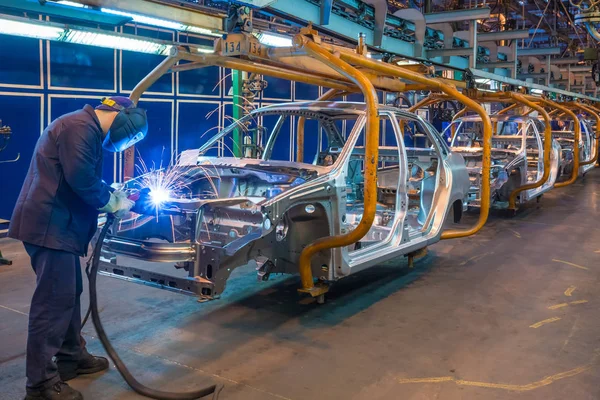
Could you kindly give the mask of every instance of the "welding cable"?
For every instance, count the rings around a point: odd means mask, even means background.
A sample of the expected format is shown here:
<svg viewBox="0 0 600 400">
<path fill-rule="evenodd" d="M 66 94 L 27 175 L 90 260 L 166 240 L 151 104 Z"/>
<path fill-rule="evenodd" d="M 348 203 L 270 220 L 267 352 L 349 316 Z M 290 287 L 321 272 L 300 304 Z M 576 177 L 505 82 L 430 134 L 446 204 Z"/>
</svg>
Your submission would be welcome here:
<svg viewBox="0 0 600 400">
<path fill-rule="evenodd" d="M 106 223 L 98 236 L 91 258 L 91 266 L 88 277 L 89 279 L 89 287 L 90 305 L 92 321 L 103 346 L 119 372 L 126 382 L 135 392 L 146 397 L 161 400 L 189 400 L 198 399 L 213 394 L 212 400 L 216 400 L 218 395 L 222 389 L 222 385 L 219 386 L 213 385 L 195 391 L 182 393 L 175 393 L 156 390 L 147 387 L 138 382 L 135 378 L 129 371 L 111 344 L 105 332 L 101 322 L 98 310 L 96 284 L 102 245 L 109 229 L 115 218 L 109 216 Z"/>
</svg>

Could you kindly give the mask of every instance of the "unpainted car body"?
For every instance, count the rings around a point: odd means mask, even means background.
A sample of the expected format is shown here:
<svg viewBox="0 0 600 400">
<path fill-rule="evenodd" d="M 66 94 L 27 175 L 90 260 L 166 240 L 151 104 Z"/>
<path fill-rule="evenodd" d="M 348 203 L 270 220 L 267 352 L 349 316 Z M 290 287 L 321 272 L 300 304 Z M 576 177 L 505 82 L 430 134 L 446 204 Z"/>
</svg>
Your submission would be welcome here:
<svg viewBox="0 0 600 400">
<path fill-rule="evenodd" d="M 519 187 L 539 181 L 544 173 L 544 151 L 543 124 L 539 125 L 536 119 L 529 117 L 502 115 L 490 116 L 495 130 L 492 137 L 491 199 L 490 204 L 492 208 L 504 209 L 508 207 L 510 194 Z M 468 201 L 468 207 L 479 207 L 481 203 L 480 192 L 482 175 L 483 145 L 481 117 L 470 116 L 456 119 L 447 129 L 451 132 L 451 151 L 461 153 L 465 159 L 471 182 L 471 186 Z M 550 158 L 551 162 L 549 179 L 539 187 L 521 192 L 516 199 L 520 203 L 524 203 L 543 194 L 552 188 L 558 176 L 559 164 L 561 149 L 557 141 L 553 140 Z"/>
<path fill-rule="evenodd" d="M 103 249 L 102 274 L 212 299 L 220 295 L 233 268 L 249 264 L 255 265 L 260 279 L 267 279 L 270 273 L 297 273 L 298 258 L 306 245 L 321 237 L 344 234 L 356 227 L 363 215 L 363 185 L 365 106 L 360 103 L 334 102 L 308 102 L 268 106 L 255 111 L 217 134 L 199 149 L 184 151 L 177 165 L 179 188 L 164 205 L 156 216 L 131 215 L 120 222 L 106 240 Z M 334 281 L 370 267 L 423 248 L 439 240 L 443 224 L 450 209 L 461 210 L 463 201 L 469 190 L 469 180 L 462 156 L 451 152 L 435 129 L 416 115 L 389 106 L 380 106 L 381 132 L 378 166 L 378 204 L 374 223 L 367 235 L 355 245 L 319 252 L 312 260 L 312 276 L 324 281 Z M 208 156 L 231 145 L 231 136 L 236 128 L 244 127 L 245 135 L 256 135 L 254 125 L 269 120 L 274 122 L 272 131 L 257 139 L 260 159 Z M 304 162 L 295 162 L 295 145 L 290 139 L 291 125 L 301 116 L 306 118 Z M 417 148 L 404 146 L 403 123 L 417 124 L 431 142 L 425 147 Z M 164 263 L 153 272 L 125 265 L 133 259 Z M 177 277 L 164 272 L 167 262 L 187 271 L 187 277 Z M 127 189 L 134 190 L 145 180 L 141 177 L 126 184 Z"/>
<path fill-rule="evenodd" d="M 574 150 L 573 146 L 574 142 L 574 123 L 571 119 L 567 121 L 554 121 L 554 128 L 552 132 L 553 138 L 555 138 L 561 146 L 562 152 L 560 167 L 559 181 L 568 180 L 572 175 L 574 164 Z M 594 146 L 597 146 L 597 139 L 595 136 L 595 130 L 590 121 L 586 119 L 580 118 L 581 135 L 579 143 L 579 158 L 580 162 L 590 161 L 594 156 L 595 152 Z M 590 170 L 594 168 L 594 163 L 580 166 L 578 176 L 582 176 Z"/>
</svg>

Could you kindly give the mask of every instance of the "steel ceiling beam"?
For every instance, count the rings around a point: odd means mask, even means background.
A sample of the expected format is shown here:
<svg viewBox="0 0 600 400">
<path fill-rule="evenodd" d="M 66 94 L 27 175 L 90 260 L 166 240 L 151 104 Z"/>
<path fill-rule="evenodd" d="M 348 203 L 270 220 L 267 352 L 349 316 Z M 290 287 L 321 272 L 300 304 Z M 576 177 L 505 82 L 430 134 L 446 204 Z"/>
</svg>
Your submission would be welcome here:
<svg viewBox="0 0 600 400">
<path fill-rule="evenodd" d="M 186 25 L 190 25 L 221 32 L 225 32 L 224 27 L 224 15 L 203 13 L 198 10 L 191 7 L 186 7 L 185 3 L 179 2 L 165 2 L 165 4 L 147 0 L 129 0 L 125 1 L 115 0 L 72 0 L 75 2 L 86 5 L 95 7 L 115 9 L 133 13 L 146 15 L 165 20 L 176 21 Z"/>
<path fill-rule="evenodd" d="M 570 68 L 562 67 L 561 66 L 561 71 L 580 72 L 591 72 L 592 66 L 590 65 L 577 65 L 573 66 L 570 66 Z"/>
<path fill-rule="evenodd" d="M 472 47 L 465 48 L 461 48 L 441 49 L 431 49 L 426 52 L 427 56 L 431 58 L 449 56 L 468 56 L 472 54 L 475 48 Z"/>
<path fill-rule="evenodd" d="M 538 56 L 557 55 L 561 54 L 561 49 L 558 47 L 550 47 L 546 48 L 518 48 L 517 53 L 518 57 L 525 56 Z"/>
<path fill-rule="evenodd" d="M 547 77 L 547 73 L 543 72 L 545 73 L 530 73 L 518 74 L 517 78 L 523 80 L 530 79 L 546 79 Z"/>
<path fill-rule="evenodd" d="M 333 0 L 321 0 L 321 5 L 320 24 L 323 25 L 329 25 L 332 12 Z"/>
<path fill-rule="evenodd" d="M 482 33 L 478 33 L 477 38 L 478 42 L 490 42 L 503 40 L 507 40 L 524 39 L 529 38 L 529 30 L 524 29 L 522 30 L 509 30 L 494 32 Z"/>
<path fill-rule="evenodd" d="M 480 70 L 478 69 L 472 69 L 468 71 L 475 78 L 489 79 L 504 83 L 509 85 L 525 87 L 531 89 L 537 89 L 546 92 L 559 94 L 575 98 L 579 98 L 594 101 L 598 101 L 598 99 L 593 97 L 582 94 L 560 89 L 543 85 L 523 81 Z M 562 83 L 564 82 L 561 80 L 550 82 L 556 84 Z"/>
<path fill-rule="evenodd" d="M 441 12 L 424 14 L 426 23 L 431 24 L 446 23 L 462 21 L 467 21 L 490 18 L 490 8 L 486 7 L 482 7 L 478 8 L 475 8 Z"/>
<path fill-rule="evenodd" d="M 582 61 L 582 60 L 576 57 L 569 57 L 565 58 L 560 58 L 552 59 L 551 62 L 554 65 L 559 65 L 576 64 Z"/>
<path fill-rule="evenodd" d="M 478 70 L 479 69 L 504 68 L 507 69 L 515 68 L 515 63 L 511 61 L 507 61 L 505 62 L 498 62 L 482 63 L 478 63 L 477 66 Z"/>
</svg>

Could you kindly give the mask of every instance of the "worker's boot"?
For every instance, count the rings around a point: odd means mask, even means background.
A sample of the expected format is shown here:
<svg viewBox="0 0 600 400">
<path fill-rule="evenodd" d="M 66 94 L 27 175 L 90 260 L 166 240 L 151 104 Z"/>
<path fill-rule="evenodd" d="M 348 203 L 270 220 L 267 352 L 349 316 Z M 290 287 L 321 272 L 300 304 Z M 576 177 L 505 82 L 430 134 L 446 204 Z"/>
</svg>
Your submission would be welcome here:
<svg viewBox="0 0 600 400">
<path fill-rule="evenodd" d="M 37 390 L 26 388 L 27 392 L 25 400 L 83 400 L 84 398 L 82 394 L 78 391 L 72 388 L 67 384 L 63 382 L 59 382 L 49 388 Z"/>
<path fill-rule="evenodd" d="M 62 381 L 67 381 L 73 379 L 79 375 L 86 374 L 91 374 L 106 370 L 109 368 L 109 363 L 107 359 L 103 357 L 94 356 L 90 354 L 84 348 L 82 357 L 78 362 L 57 360 L 58 371 Z"/>
</svg>

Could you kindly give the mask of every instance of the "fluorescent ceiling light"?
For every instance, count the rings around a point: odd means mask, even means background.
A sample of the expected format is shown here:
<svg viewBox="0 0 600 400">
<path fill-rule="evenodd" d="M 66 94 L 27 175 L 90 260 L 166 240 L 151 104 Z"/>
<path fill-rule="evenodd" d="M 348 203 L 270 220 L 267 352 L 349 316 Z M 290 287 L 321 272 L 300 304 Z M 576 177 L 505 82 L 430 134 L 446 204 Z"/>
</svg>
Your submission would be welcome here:
<svg viewBox="0 0 600 400">
<path fill-rule="evenodd" d="M 490 79 L 480 78 L 476 78 L 475 81 L 476 83 L 481 84 L 489 84 L 491 80 Z"/>
<path fill-rule="evenodd" d="M 188 32 L 214 36 L 221 36 L 220 34 L 212 32 L 210 29 L 187 25 L 178 22 L 132 13 L 106 8 L 101 8 L 100 10 L 105 13 L 109 14 L 122 16 L 132 18 L 133 21 L 138 23 L 147 25 Z"/>
<path fill-rule="evenodd" d="M 413 65 L 417 65 L 421 63 L 413 60 L 401 60 L 396 62 L 396 64 L 400 66 Z"/>
<path fill-rule="evenodd" d="M 64 42 L 95 46 L 123 50 L 162 55 L 168 55 L 172 46 L 154 42 L 127 37 L 91 32 L 75 30 L 69 30 L 66 34 L 63 40 Z"/>
<path fill-rule="evenodd" d="M 137 14 L 135 14 L 107 8 L 101 8 L 100 10 L 105 13 L 127 17 L 133 18 L 133 21 L 143 24 L 148 25 L 166 28 L 176 30 L 185 30 L 186 26 L 180 23 Z"/>
<path fill-rule="evenodd" d="M 71 1 L 62 0 L 60 1 L 55 2 L 62 5 L 69 6 L 79 8 L 83 8 L 87 7 L 83 4 Z"/>
<path fill-rule="evenodd" d="M 100 47 L 161 55 L 169 55 L 172 47 L 170 43 L 162 43 L 157 41 L 145 40 L 128 35 L 116 34 L 111 34 L 98 31 L 78 29 L 71 29 L 55 24 L 19 18 L 0 18 L 0 34 L 3 34 L 62 42 L 96 46 Z"/>
<path fill-rule="evenodd" d="M 257 36 L 260 42 L 265 45 L 275 47 L 292 47 L 292 39 L 288 37 L 281 36 L 268 33 L 259 33 Z"/>
<path fill-rule="evenodd" d="M 532 89 L 531 88 L 531 93 L 534 94 L 539 94 L 539 95 L 543 94 L 543 90 L 539 89 L 534 89 L 536 88 Z"/>
<path fill-rule="evenodd" d="M 184 30 L 187 32 L 208 35 L 217 37 L 221 37 L 222 35 L 218 33 L 212 32 L 211 30 L 204 28 L 193 26 L 186 26 Z"/>
<path fill-rule="evenodd" d="M 14 35 L 40 39 L 57 40 L 62 36 L 65 30 L 62 28 L 50 26 L 46 26 L 11 20 L 9 19 L 0 19 L 0 34 Z"/>
</svg>

